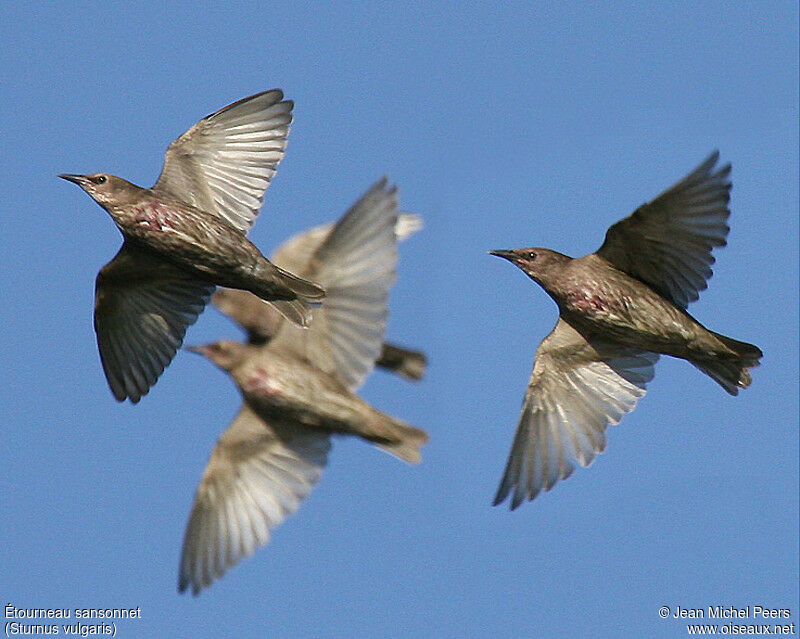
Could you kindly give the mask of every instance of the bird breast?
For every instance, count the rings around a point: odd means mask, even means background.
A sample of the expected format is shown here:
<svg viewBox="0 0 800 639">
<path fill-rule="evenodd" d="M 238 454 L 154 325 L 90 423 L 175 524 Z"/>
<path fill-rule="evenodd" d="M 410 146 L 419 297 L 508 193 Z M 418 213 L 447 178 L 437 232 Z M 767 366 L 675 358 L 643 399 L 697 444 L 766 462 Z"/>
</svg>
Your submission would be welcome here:
<svg viewBox="0 0 800 639">
<path fill-rule="evenodd" d="M 561 308 L 569 312 L 594 318 L 624 314 L 626 308 L 624 291 L 614 290 L 605 283 L 595 278 L 570 278 L 557 284 L 554 297 Z"/>
<path fill-rule="evenodd" d="M 635 329 L 640 322 L 636 317 L 634 300 L 636 296 L 626 287 L 616 287 L 611 284 L 592 278 L 587 278 L 580 281 L 571 281 L 554 296 L 562 313 L 569 319 L 586 325 L 603 326 L 610 331 Z"/>
<path fill-rule="evenodd" d="M 596 315 L 600 313 L 608 313 L 610 309 L 610 305 L 608 299 L 597 292 L 583 289 L 569 291 L 566 296 L 566 301 L 571 310 L 588 315 Z"/>
<path fill-rule="evenodd" d="M 171 219 L 171 210 L 162 203 L 155 201 L 136 209 L 134 215 L 133 223 L 138 226 L 146 229 L 163 232 L 175 231 L 175 225 Z"/>
<path fill-rule="evenodd" d="M 242 389 L 247 395 L 251 395 L 267 401 L 276 400 L 284 396 L 285 392 L 284 386 L 276 376 L 270 374 L 266 368 L 262 367 L 255 367 L 245 379 L 242 385 Z"/>
</svg>

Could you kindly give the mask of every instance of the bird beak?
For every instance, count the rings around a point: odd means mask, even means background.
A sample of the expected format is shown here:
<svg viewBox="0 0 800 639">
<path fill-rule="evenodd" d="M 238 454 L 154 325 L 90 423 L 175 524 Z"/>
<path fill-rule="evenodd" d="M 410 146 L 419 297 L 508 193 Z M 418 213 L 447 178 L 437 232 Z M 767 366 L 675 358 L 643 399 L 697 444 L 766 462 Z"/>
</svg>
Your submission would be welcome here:
<svg viewBox="0 0 800 639">
<path fill-rule="evenodd" d="M 515 252 L 511 250 L 494 250 L 488 252 L 492 255 L 497 256 L 515 263 L 517 256 Z"/>
<path fill-rule="evenodd" d="M 205 346 L 185 346 L 183 350 L 185 350 L 198 354 L 202 355 L 206 355 L 206 351 L 207 347 Z"/>
<path fill-rule="evenodd" d="M 70 174 L 59 174 L 58 177 L 74 183 L 80 185 L 86 182 L 86 177 L 82 175 Z"/>
</svg>

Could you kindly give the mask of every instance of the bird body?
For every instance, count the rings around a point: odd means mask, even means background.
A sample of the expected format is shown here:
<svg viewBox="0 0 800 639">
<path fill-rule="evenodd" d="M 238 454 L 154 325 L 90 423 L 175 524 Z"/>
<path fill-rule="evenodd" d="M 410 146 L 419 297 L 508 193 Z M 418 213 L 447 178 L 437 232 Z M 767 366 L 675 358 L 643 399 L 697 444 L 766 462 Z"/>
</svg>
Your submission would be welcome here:
<svg viewBox="0 0 800 639">
<path fill-rule="evenodd" d="M 275 304 L 282 314 L 303 327 L 310 320 L 310 304 L 324 298 L 324 289 L 272 265 L 245 236 L 259 211 L 265 191 L 285 151 L 293 103 L 283 100 L 282 91 L 274 90 L 252 95 L 203 118 L 169 146 L 160 177 L 151 189 L 142 188 L 116 176 L 101 173 L 86 175 L 63 174 L 59 176 L 78 185 L 109 213 L 125 240 L 117 256 L 102 269 L 97 277 L 94 324 L 104 372 L 116 400 L 137 402 L 146 394 L 175 355 L 187 328 L 196 320 L 217 285 L 243 289 Z"/>
<path fill-rule="evenodd" d="M 250 291 L 265 301 L 297 299 L 299 295 L 308 300 L 322 299 L 321 288 L 289 273 L 274 265 L 262 255 L 259 249 L 226 220 L 187 204 L 160 198 L 150 189 L 144 189 L 128 183 L 129 188 L 137 190 L 139 197 L 131 203 L 109 204 L 104 206 L 125 238 L 134 241 L 191 274 L 212 284 Z"/>
<path fill-rule="evenodd" d="M 217 298 L 221 307 L 232 309 L 235 318 L 264 337 L 260 345 L 224 341 L 193 348 L 231 376 L 244 398 L 238 414 L 217 442 L 198 486 L 184 538 L 178 587 L 180 592 L 190 587 L 195 595 L 243 558 L 268 541 L 272 530 L 299 507 L 321 476 L 334 434 L 361 438 L 405 461 L 418 464 L 427 434 L 370 406 L 355 394 L 381 352 L 388 311 L 388 293 L 395 276 L 398 238 L 397 193 L 384 179 L 375 184 L 330 228 L 312 230 L 288 241 L 273 258 L 321 284 L 327 290 L 326 304 L 313 310 L 314 320 L 306 331 L 286 321 L 276 322 L 252 309 L 251 299 L 234 290 Z"/>
<path fill-rule="evenodd" d="M 512 510 L 573 473 L 575 461 L 585 467 L 605 448 L 607 424 L 617 424 L 624 414 L 634 409 L 654 374 L 654 365 L 661 354 L 685 359 L 720 384 L 732 396 L 751 384 L 749 369 L 758 366 L 762 353 L 757 347 L 708 330 L 685 310 L 688 304 L 697 299 L 712 274 L 712 250 L 727 243 L 730 164 L 714 171 L 718 156 L 716 152 L 681 181 L 610 228 L 603 244 L 595 253 L 576 259 L 548 249 L 530 248 L 490 252 L 515 264 L 546 291 L 559 307 L 559 321 L 538 348 L 515 438 L 494 503 L 499 504 L 511 495 Z"/>
<path fill-rule="evenodd" d="M 644 283 L 619 270 L 602 257 L 594 253 L 580 258 L 571 258 L 562 255 L 542 265 L 544 254 L 556 252 L 541 248 L 521 249 L 522 254 L 533 251 L 537 256 L 537 272 L 544 271 L 534 278 L 557 304 L 561 316 L 574 327 L 587 334 L 600 334 L 624 345 L 692 361 L 718 357 L 738 357 L 737 353 L 719 336 L 706 328 L 686 311 L 678 307 Z"/>
<path fill-rule="evenodd" d="M 375 409 L 351 391 L 334 376 L 320 370 L 304 359 L 280 348 L 262 348 L 230 341 L 223 341 L 204 347 L 192 347 L 194 351 L 204 355 L 230 374 L 250 408 L 267 423 L 274 421 L 293 424 L 297 427 L 317 429 L 329 434 L 354 435 L 376 444 L 407 462 L 416 463 L 420 461 L 419 448 L 428 438 L 425 433 Z"/>
</svg>

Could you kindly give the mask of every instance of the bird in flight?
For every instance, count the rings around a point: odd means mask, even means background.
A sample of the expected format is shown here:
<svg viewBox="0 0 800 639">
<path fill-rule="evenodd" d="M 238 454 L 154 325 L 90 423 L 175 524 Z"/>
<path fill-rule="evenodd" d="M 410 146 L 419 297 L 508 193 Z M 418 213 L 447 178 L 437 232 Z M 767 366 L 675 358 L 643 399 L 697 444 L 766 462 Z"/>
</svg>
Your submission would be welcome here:
<svg viewBox="0 0 800 639">
<path fill-rule="evenodd" d="M 142 188 L 116 176 L 101 173 L 86 175 L 63 174 L 59 176 L 78 185 L 109 213 L 125 240 L 115 258 L 101 269 L 96 279 L 94 325 L 103 369 L 115 399 L 139 402 L 173 359 L 188 327 L 196 321 L 217 285 L 246 290 L 271 303 L 296 324 L 306 326 L 310 318 L 310 305 L 324 298 L 324 289 L 275 266 L 245 237 L 261 208 L 264 194 L 285 152 L 293 105 L 280 90 L 271 90 L 240 100 L 200 120 L 168 147 L 160 176 L 152 188 Z"/>
<path fill-rule="evenodd" d="M 255 345 L 264 345 L 276 335 L 283 319 L 280 313 L 270 305 L 265 305 L 253 294 L 243 290 L 220 288 L 212 296 L 211 301 L 220 311 L 235 321 L 247 334 L 248 343 Z M 285 242 L 269 257 L 273 263 L 288 271 L 300 273 L 307 269 L 310 257 L 329 235 L 334 224 L 323 224 L 296 235 Z M 384 342 L 375 365 L 409 380 L 418 381 L 424 376 L 428 361 L 424 353 L 395 344 Z M 423 225 L 421 218 L 415 214 L 401 213 L 396 218 L 395 233 L 397 241 L 403 241 L 420 230 Z"/>
<path fill-rule="evenodd" d="M 718 152 L 714 153 L 682 180 L 608 229 L 604 243 L 596 252 L 577 259 L 543 248 L 490 251 L 494 255 L 507 259 L 538 283 L 559 306 L 559 320 L 538 348 L 512 447 L 494 503 L 499 505 L 511 495 L 511 510 L 573 473 L 575 462 L 587 467 L 606 446 L 606 425 L 618 423 L 624 414 L 632 411 L 654 374 L 654 365 L 661 353 L 686 360 L 734 395 L 751 383 L 750 368 L 758 366 L 762 353 L 757 347 L 708 330 L 684 310 L 690 302 L 697 300 L 712 274 L 712 249 L 726 244 L 731 165 L 716 168 Z"/>
<path fill-rule="evenodd" d="M 319 479 L 327 461 L 332 435 L 358 436 L 408 463 L 420 462 L 420 448 L 429 438 L 423 431 L 376 410 L 355 394 L 381 353 L 387 317 L 388 291 L 394 280 L 399 231 L 396 188 L 388 188 L 385 179 L 378 182 L 333 226 L 292 238 L 273 257 L 278 264 L 294 263 L 299 273 L 321 283 L 327 291 L 326 304 L 313 310 L 314 318 L 308 330 L 301 330 L 284 320 L 264 345 L 223 341 L 191 348 L 230 374 L 244 398 L 240 411 L 216 443 L 197 490 L 185 533 L 179 571 L 179 592 L 190 588 L 195 595 L 269 540 L 272 530 L 297 509 Z"/>
</svg>

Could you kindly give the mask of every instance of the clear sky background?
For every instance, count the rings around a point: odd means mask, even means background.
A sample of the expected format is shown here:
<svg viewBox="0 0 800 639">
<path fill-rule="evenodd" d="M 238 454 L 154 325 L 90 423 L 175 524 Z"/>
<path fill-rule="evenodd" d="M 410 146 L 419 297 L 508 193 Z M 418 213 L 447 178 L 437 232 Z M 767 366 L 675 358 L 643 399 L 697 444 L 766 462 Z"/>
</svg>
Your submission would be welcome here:
<svg viewBox="0 0 800 639">
<path fill-rule="evenodd" d="M 627 3 L 579 8 L 573 3 L 396 3 L 230 3 L 139 3 L 123 12 L 115 4 L 75 3 L 2 3 L 0 25 L 1 232 L 0 237 L 0 603 L 26 607 L 141 607 L 142 620 L 120 622 L 119 637 L 683 637 L 684 623 L 658 618 L 658 607 L 754 606 L 789 608 L 798 624 L 798 3 Z M 381 174 L 400 184 L 402 208 L 423 214 L 427 228 L 402 246 L 387 337 L 429 353 L 429 375 L 417 386 L 376 371 L 361 392 L 373 405 L 423 428 L 432 435 L 421 466 L 409 467 L 360 441 L 336 440 L 324 478 L 298 513 L 278 528 L 270 544 L 195 599 L 175 592 L 180 545 L 193 494 L 212 446 L 241 402 L 232 381 L 208 362 L 183 351 L 140 405 L 118 405 L 105 385 L 92 328 L 94 278 L 121 243 L 109 217 L 75 186 L 55 178 L 58 173 L 112 172 L 147 187 L 157 178 L 167 144 L 200 118 L 236 99 L 276 86 L 297 102 L 289 147 L 250 237 L 266 254 L 297 230 L 335 219 Z M 594 464 L 513 513 L 491 504 L 508 452 L 536 347 L 556 322 L 556 308 L 543 290 L 487 250 L 543 245 L 578 257 L 599 247 L 607 227 L 679 179 L 716 148 L 733 164 L 729 246 L 716 252 L 715 276 L 690 312 L 715 330 L 759 345 L 766 354 L 750 388 L 734 398 L 685 362 L 662 358 L 646 398 L 609 433 L 608 449 Z M 235 325 L 209 308 L 188 332 L 187 344 L 240 336 Z"/>
</svg>

